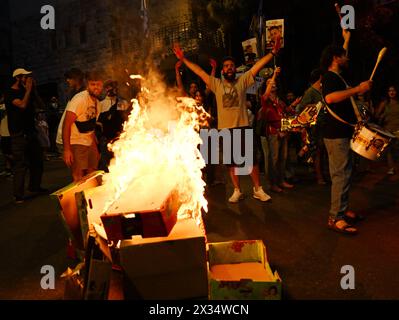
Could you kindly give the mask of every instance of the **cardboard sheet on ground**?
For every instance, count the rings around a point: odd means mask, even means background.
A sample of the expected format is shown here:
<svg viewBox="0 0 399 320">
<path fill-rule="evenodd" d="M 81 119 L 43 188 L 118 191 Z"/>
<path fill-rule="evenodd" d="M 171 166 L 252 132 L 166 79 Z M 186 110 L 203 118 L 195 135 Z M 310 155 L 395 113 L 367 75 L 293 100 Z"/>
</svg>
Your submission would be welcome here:
<svg viewBox="0 0 399 320">
<path fill-rule="evenodd" d="M 246 240 L 242 241 L 235 241 L 216 243 L 209 243 L 209 279 L 210 291 L 209 298 L 217 300 L 224 299 L 250 299 L 269 300 L 281 299 L 281 280 L 277 272 L 273 273 L 267 261 L 266 248 L 261 240 Z"/>
</svg>

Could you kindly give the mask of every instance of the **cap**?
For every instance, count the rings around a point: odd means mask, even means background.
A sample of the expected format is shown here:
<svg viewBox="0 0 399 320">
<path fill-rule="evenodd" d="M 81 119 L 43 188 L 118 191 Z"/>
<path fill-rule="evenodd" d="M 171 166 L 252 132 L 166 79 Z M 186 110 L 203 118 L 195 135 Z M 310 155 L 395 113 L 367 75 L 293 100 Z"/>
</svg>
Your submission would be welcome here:
<svg viewBox="0 0 399 320">
<path fill-rule="evenodd" d="M 19 75 L 27 75 L 32 74 L 32 71 L 28 71 L 22 68 L 17 68 L 19 69 L 15 69 L 13 73 L 13 78 Z"/>
</svg>

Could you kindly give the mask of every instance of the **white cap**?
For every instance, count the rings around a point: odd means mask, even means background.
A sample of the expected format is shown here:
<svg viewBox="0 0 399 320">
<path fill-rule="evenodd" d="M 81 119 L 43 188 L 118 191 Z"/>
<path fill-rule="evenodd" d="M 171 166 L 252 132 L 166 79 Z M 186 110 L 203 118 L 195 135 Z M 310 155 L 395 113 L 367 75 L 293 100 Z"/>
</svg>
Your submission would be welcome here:
<svg viewBox="0 0 399 320">
<path fill-rule="evenodd" d="M 32 74 L 32 71 L 28 71 L 22 68 L 17 68 L 19 69 L 14 70 L 13 74 L 13 78 L 19 75 L 27 75 Z"/>
</svg>

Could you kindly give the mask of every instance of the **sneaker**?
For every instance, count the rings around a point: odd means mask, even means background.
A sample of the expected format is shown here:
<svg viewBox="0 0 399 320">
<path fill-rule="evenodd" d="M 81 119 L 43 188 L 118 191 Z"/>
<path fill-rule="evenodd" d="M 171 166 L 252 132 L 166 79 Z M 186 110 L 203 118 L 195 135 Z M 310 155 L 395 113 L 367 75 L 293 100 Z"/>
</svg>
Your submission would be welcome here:
<svg viewBox="0 0 399 320">
<path fill-rule="evenodd" d="M 294 188 L 294 185 L 291 184 L 285 181 L 281 183 L 280 187 L 288 189 L 290 189 Z"/>
<path fill-rule="evenodd" d="M 229 199 L 229 202 L 232 203 L 237 203 L 244 198 L 244 194 L 242 193 L 241 192 L 239 189 L 235 188 L 233 194 Z"/>
<path fill-rule="evenodd" d="M 280 193 L 283 192 L 283 189 L 277 186 L 278 185 L 274 185 L 271 187 L 271 191 L 276 193 Z"/>
<path fill-rule="evenodd" d="M 259 200 L 263 202 L 265 202 L 271 200 L 271 197 L 267 194 L 266 194 L 261 186 L 260 186 L 257 191 L 254 186 L 253 191 L 253 196 L 254 198 Z"/>
<path fill-rule="evenodd" d="M 395 173 L 395 169 L 394 168 L 390 168 L 387 173 L 389 175 L 394 175 Z"/>
<path fill-rule="evenodd" d="M 22 197 L 15 197 L 14 203 L 16 204 L 20 204 L 24 203 L 24 198 Z"/>
</svg>

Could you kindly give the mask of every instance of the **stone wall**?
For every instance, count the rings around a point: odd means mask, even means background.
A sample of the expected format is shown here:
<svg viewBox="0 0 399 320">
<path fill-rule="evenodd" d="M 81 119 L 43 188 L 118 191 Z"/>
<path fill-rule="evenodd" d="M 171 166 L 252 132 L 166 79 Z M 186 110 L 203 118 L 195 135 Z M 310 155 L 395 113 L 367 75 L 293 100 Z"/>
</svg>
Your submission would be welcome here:
<svg viewBox="0 0 399 320">
<path fill-rule="evenodd" d="M 138 62 L 142 58 L 146 41 L 144 35 L 140 9 L 142 0 L 59 0 L 55 2 L 56 30 L 42 30 L 40 26 L 41 15 L 39 11 L 29 16 L 18 19 L 13 22 L 13 47 L 14 65 L 33 70 L 39 85 L 52 87 L 48 84 L 56 84 L 61 102 L 65 102 L 64 97 L 65 85 L 63 76 L 66 70 L 72 67 L 76 67 L 85 71 L 92 68 L 103 69 L 105 78 L 112 78 L 124 83 L 127 76 L 125 69 L 130 73 L 139 72 L 143 67 Z M 197 10 L 192 0 L 148 0 L 148 14 L 150 30 L 150 37 L 158 30 L 165 27 L 193 21 L 193 9 Z"/>
</svg>

